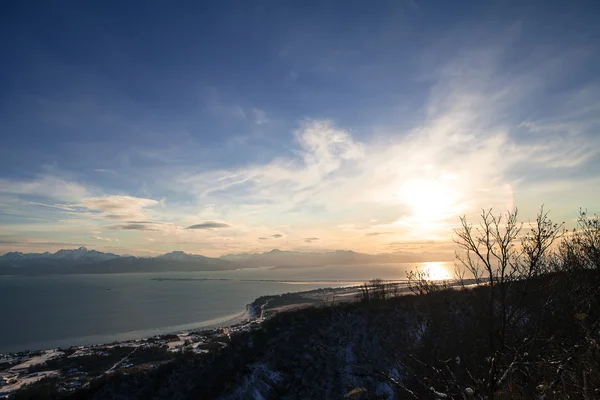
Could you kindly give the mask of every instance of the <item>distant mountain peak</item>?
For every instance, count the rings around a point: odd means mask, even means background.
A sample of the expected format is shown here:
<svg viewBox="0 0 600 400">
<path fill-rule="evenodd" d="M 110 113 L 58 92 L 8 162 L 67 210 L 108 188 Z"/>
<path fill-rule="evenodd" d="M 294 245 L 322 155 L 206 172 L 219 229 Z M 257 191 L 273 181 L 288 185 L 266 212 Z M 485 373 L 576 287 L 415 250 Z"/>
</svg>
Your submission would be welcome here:
<svg viewBox="0 0 600 400">
<path fill-rule="evenodd" d="M 164 255 L 157 256 L 157 258 L 168 260 L 179 261 L 191 261 L 203 259 L 206 259 L 206 257 L 201 255 L 184 253 L 186 252 L 183 251 L 171 251 L 173 252 L 162 254 Z"/>
<path fill-rule="evenodd" d="M 88 250 L 86 247 L 82 246 L 76 249 L 63 249 L 59 250 L 55 253 L 43 252 L 45 253 L 29 253 L 25 254 L 20 252 L 12 252 L 1 256 L 1 259 L 14 261 L 25 260 L 56 260 L 82 262 L 95 262 L 104 261 L 120 257 L 116 254 L 100 252 L 95 250 Z"/>
<path fill-rule="evenodd" d="M 189 254 L 184 252 L 185 251 L 176 250 L 178 251 L 173 251 L 163 254 L 157 257 L 165 258 L 163 257 L 176 256 L 193 256 Z"/>
</svg>

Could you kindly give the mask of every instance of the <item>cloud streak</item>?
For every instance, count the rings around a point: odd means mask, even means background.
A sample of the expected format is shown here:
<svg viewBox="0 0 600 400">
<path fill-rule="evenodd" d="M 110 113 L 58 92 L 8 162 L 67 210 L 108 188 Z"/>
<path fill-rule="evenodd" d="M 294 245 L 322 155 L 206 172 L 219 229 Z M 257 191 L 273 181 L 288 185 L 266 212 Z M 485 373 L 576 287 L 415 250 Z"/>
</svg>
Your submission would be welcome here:
<svg viewBox="0 0 600 400">
<path fill-rule="evenodd" d="M 127 221 L 126 223 L 115 225 L 109 226 L 109 229 L 118 230 L 125 230 L 146 231 L 157 231 L 161 230 L 162 224 L 157 222 L 147 221 Z"/>
<path fill-rule="evenodd" d="M 315 242 L 320 241 L 320 238 L 316 237 L 309 237 L 304 239 L 304 242 L 308 243 L 312 243 Z"/>
<path fill-rule="evenodd" d="M 220 222 L 208 221 L 206 222 L 192 225 L 185 228 L 186 229 L 191 230 L 195 230 L 214 229 L 227 228 L 232 227 L 228 224 Z"/>
<path fill-rule="evenodd" d="M 87 198 L 74 205 L 94 212 L 99 212 L 102 217 L 109 219 L 143 219 L 146 215 L 145 210 L 158 205 L 160 202 L 155 200 L 130 196 L 106 196 L 100 197 Z"/>
<path fill-rule="evenodd" d="M 115 238 L 111 238 L 98 236 L 93 236 L 90 238 L 101 241 L 114 242 L 119 242 L 119 239 Z"/>
</svg>

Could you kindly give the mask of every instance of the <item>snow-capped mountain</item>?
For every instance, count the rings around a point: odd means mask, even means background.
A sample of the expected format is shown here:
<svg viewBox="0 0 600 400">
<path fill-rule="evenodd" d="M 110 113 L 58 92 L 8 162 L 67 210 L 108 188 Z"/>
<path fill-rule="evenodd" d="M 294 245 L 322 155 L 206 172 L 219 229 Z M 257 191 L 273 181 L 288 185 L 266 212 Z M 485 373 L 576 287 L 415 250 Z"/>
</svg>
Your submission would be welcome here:
<svg viewBox="0 0 600 400">
<path fill-rule="evenodd" d="M 41 253 L 30 253 L 14 252 L 10 252 L 0 256 L 0 260 L 27 260 L 43 258 L 51 256 L 51 253 L 47 252 Z"/>
<path fill-rule="evenodd" d="M 118 255 L 110 253 L 105 253 L 94 250 L 89 250 L 83 246 L 77 249 L 69 250 L 62 249 L 54 253 L 45 252 L 43 253 L 29 253 L 13 252 L 7 253 L 0 257 L 0 260 L 15 261 L 21 261 L 40 260 L 44 259 L 53 260 L 78 261 L 87 261 L 91 262 L 100 261 L 104 261 L 120 257 Z"/>
<path fill-rule="evenodd" d="M 314 267 L 330 265 L 347 265 L 434 261 L 447 261 L 452 259 L 445 253 L 415 253 L 401 252 L 377 254 L 371 255 L 344 250 L 317 252 L 284 251 L 276 249 L 263 253 L 247 254 L 232 254 L 216 258 L 207 257 L 195 254 L 188 254 L 182 251 L 175 251 L 154 257 L 144 257 L 124 256 L 92 250 L 81 247 L 77 249 L 60 250 L 55 253 L 29 253 L 11 252 L 0 256 L 0 275 L 25 274 L 29 275 L 44 274 L 112 273 L 133 272 L 198 271 L 215 271 L 259 267 L 292 268 Z"/>
<path fill-rule="evenodd" d="M 83 247 L 76 249 L 60 250 L 55 253 L 31 253 L 11 252 L 0 256 L 0 275 L 11 275 L 18 274 L 25 275 L 48 274 L 110 273 L 135 272 L 195 271 L 236 269 L 235 265 L 229 261 L 206 257 L 199 255 L 187 254 L 181 251 L 176 251 L 155 257 L 146 257 L 124 256 L 92 250 Z"/>
<path fill-rule="evenodd" d="M 401 252 L 374 254 L 359 253 L 347 250 L 340 250 L 317 252 L 283 251 L 276 249 L 267 252 L 250 254 L 248 253 L 230 254 L 219 257 L 222 259 L 237 263 L 244 267 L 257 267 L 262 266 L 289 267 L 291 268 L 330 265 L 340 265 L 363 264 L 415 262 L 438 261 L 451 261 L 453 256 L 451 253 L 437 253 L 429 252 L 421 253 Z"/>
<path fill-rule="evenodd" d="M 83 246 L 73 250 L 60 250 L 53 255 L 54 258 L 75 261 L 83 260 L 90 261 L 104 261 L 120 257 L 118 255 L 110 253 L 105 253 L 94 250 L 89 250 Z"/>
</svg>

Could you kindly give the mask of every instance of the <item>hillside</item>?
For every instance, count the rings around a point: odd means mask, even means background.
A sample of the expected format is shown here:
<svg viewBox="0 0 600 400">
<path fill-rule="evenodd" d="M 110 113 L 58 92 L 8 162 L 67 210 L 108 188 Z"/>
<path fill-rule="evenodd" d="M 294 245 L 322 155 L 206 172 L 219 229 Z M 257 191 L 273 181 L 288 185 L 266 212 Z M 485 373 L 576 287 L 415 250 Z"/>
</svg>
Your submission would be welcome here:
<svg viewBox="0 0 600 400">
<path fill-rule="evenodd" d="M 597 346 L 600 274 L 596 270 L 574 274 L 556 273 L 529 281 L 513 282 L 514 294 L 520 293 L 527 282 L 529 295 L 519 308 L 524 313 L 512 327 L 504 349 L 491 357 L 488 333 L 493 323 L 486 306 L 492 292 L 489 286 L 460 290 L 433 285 L 429 293 L 416 296 L 394 296 L 389 292 L 380 300 L 360 301 L 356 303 L 329 303 L 294 311 L 276 313 L 254 330 L 229 334 L 225 347 L 207 354 L 184 352 L 159 368 L 140 371 L 126 371 L 94 381 L 90 387 L 73 393 L 56 393 L 51 379 L 16 394 L 15 399 L 170 399 L 340 399 L 354 390 L 359 399 L 435 399 L 446 398 L 461 399 L 472 391 L 474 398 L 486 398 L 491 368 L 495 369 L 494 398 L 530 399 L 546 392 L 555 393 L 551 398 L 582 398 L 585 391 L 595 393 L 600 384 L 600 350 Z M 509 299 L 512 306 L 518 303 L 515 295 Z M 549 294 L 554 298 L 550 306 L 547 302 Z"/>
</svg>

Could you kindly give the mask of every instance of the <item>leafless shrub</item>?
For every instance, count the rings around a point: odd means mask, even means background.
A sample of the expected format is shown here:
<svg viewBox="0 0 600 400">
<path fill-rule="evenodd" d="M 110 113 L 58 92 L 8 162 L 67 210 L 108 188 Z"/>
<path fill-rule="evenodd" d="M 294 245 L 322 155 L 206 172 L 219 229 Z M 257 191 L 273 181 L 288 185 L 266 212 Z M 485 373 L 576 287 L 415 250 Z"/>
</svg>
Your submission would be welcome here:
<svg viewBox="0 0 600 400">
<path fill-rule="evenodd" d="M 598 215 L 589 215 L 585 210 L 580 210 L 579 216 L 577 220 L 577 227 L 570 232 L 566 240 L 562 242 L 558 252 L 558 264 L 561 269 L 571 272 L 585 270 L 600 270 L 600 220 Z"/>
<path fill-rule="evenodd" d="M 359 300 L 366 302 L 384 300 L 390 297 L 395 293 L 397 293 L 396 285 L 379 278 L 377 278 L 363 284 L 359 288 L 359 292 L 358 294 Z"/>
<path fill-rule="evenodd" d="M 429 271 L 420 269 L 416 269 L 407 272 L 406 274 L 408 282 L 408 287 L 410 291 L 414 294 L 419 295 L 423 295 L 431 293 L 449 288 L 449 284 L 445 281 L 439 281 L 433 280 Z"/>
</svg>

